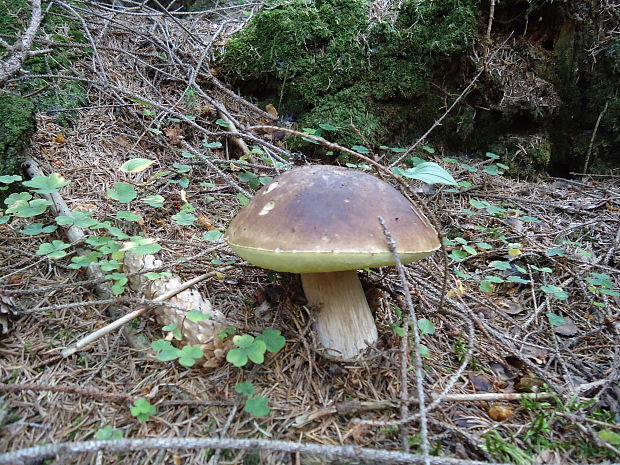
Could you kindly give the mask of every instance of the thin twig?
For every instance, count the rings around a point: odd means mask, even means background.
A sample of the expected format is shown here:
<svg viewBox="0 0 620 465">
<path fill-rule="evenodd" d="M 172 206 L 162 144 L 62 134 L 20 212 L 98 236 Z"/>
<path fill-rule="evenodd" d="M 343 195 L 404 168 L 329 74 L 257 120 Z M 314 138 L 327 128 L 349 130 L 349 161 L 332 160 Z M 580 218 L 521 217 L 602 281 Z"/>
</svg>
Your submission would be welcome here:
<svg viewBox="0 0 620 465">
<path fill-rule="evenodd" d="M 378 220 L 382 227 L 388 246 L 396 265 L 405 297 L 413 330 L 414 337 L 415 367 L 417 394 L 420 418 L 420 432 L 422 444 L 421 445 L 425 465 L 429 464 L 429 456 L 430 450 L 428 438 L 428 426 L 426 412 L 424 384 L 421 350 L 420 351 L 421 340 L 418 325 L 418 319 L 414 308 L 408 283 L 400 257 L 397 251 L 397 246 L 383 218 L 378 216 Z M 403 418 L 407 418 L 408 409 L 401 406 L 401 414 Z M 405 386 L 404 393 L 401 386 L 401 397 L 408 398 L 407 389 Z M 407 329 L 405 329 L 405 337 L 402 339 L 407 339 Z M 407 344 L 404 344 L 404 350 L 407 350 Z M 407 359 L 407 355 L 405 353 L 402 358 Z M 406 375 L 403 381 L 407 384 Z"/>
<path fill-rule="evenodd" d="M 25 391 L 46 392 L 59 392 L 75 394 L 103 399 L 116 400 L 120 401 L 133 402 L 137 397 L 127 394 L 120 394 L 108 393 L 94 388 L 68 385 L 48 385 L 26 384 L 8 384 L 0 383 L 0 392 L 10 392 L 17 393 Z"/>
<path fill-rule="evenodd" d="M 609 102 L 607 101 L 603 109 L 598 116 L 590 141 L 583 170 L 583 173 L 587 173 L 589 165 L 591 155 L 593 148 L 594 140 L 596 135 L 602 118 L 604 114 L 608 108 Z"/>
</svg>

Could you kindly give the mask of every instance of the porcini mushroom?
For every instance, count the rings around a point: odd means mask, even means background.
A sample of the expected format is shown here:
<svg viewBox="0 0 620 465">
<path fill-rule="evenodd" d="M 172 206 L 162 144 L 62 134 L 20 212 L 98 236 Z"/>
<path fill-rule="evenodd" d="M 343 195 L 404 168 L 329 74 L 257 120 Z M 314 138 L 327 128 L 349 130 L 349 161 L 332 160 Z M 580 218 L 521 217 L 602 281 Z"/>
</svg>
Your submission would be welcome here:
<svg viewBox="0 0 620 465">
<path fill-rule="evenodd" d="M 315 328 L 319 339 L 330 357 L 343 360 L 353 359 L 377 340 L 377 328 L 355 269 L 395 265 L 377 217 L 382 216 L 397 245 L 397 250 L 403 263 L 411 263 L 429 255 L 440 246 L 437 234 L 427 219 L 419 212 L 391 185 L 375 177 L 357 170 L 339 167 L 318 165 L 296 168 L 284 173 L 259 190 L 253 199 L 235 217 L 226 231 L 225 238 L 232 249 L 245 260 L 260 267 L 283 272 L 300 273 L 303 287 L 309 304 L 320 309 L 316 317 Z"/>
</svg>

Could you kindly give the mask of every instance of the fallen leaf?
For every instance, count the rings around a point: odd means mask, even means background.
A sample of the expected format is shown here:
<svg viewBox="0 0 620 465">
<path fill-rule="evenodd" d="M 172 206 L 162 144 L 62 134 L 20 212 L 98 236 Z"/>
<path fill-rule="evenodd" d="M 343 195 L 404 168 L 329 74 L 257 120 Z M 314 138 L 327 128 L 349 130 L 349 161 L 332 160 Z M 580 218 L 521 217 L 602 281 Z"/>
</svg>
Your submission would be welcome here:
<svg viewBox="0 0 620 465">
<path fill-rule="evenodd" d="M 564 336 L 572 336 L 576 335 L 579 331 L 578 329 L 569 317 L 564 317 L 565 323 L 557 326 L 554 326 L 553 329 L 555 333 Z"/>
<path fill-rule="evenodd" d="M 267 104 L 265 108 L 267 112 L 271 115 L 275 117 L 278 117 L 278 113 L 274 105 L 270 104 Z"/>
<path fill-rule="evenodd" d="M 168 138 L 171 143 L 177 143 L 181 140 L 183 139 L 182 134 L 183 130 L 179 128 L 164 128 L 163 131 Z"/>
<path fill-rule="evenodd" d="M 468 377 L 470 381 L 473 385 L 476 392 L 489 392 L 491 388 L 491 381 L 485 376 L 469 374 Z"/>
<path fill-rule="evenodd" d="M 204 229 L 210 230 L 215 229 L 212 222 L 207 216 L 203 215 L 199 215 L 197 220 L 198 226 Z"/>
<path fill-rule="evenodd" d="M 488 410 L 489 417 L 496 421 L 503 421 L 510 418 L 515 414 L 511 407 L 496 403 L 493 403 Z"/>
<path fill-rule="evenodd" d="M 540 392 L 544 386 L 544 382 L 532 375 L 527 374 L 521 377 L 517 383 L 516 387 L 519 392 Z"/>
<path fill-rule="evenodd" d="M 52 142 L 56 144 L 61 145 L 65 144 L 67 142 L 65 136 L 62 134 L 55 134 L 52 138 Z"/>
<path fill-rule="evenodd" d="M 524 310 L 520 303 L 516 301 L 496 301 L 496 305 L 505 313 L 511 315 L 519 314 Z"/>
</svg>

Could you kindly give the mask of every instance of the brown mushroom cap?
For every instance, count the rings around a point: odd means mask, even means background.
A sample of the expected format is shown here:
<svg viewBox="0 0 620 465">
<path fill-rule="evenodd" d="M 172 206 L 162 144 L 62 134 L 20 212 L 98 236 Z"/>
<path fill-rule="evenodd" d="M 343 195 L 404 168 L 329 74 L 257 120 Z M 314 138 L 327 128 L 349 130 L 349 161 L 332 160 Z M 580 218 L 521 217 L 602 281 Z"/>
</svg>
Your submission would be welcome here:
<svg viewBox="0 0 620 465">
<path fill-rule="evenodd" d="M 409 263 L 424 258 L 440 247 L 437 234 L 427 219 L 418 211 L 391 185 L 371 175 L 352 169 L 330 166 L 316 165 L 297 168 L 284 173 L 258 191 L 246 207 L 240 211 L 230 224 L 225 236 L 231 248 L 247 261 L 263 268 L 292 273 L 305 273 L 339 271 L 394 265 L 394 262 L 377 217 L 382 216 L 395 241 L 402 263 Z"/>
</svg>

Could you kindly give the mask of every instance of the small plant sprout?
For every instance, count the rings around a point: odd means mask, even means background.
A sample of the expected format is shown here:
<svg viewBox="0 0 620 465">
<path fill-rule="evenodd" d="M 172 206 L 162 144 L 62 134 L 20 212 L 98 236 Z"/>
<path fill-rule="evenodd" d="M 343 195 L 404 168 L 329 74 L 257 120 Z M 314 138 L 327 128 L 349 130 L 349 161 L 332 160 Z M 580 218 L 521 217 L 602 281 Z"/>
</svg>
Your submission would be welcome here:
<svg viewBox="0 0 620 465">
<path fill-rule="evenodd" d="M 107 441 L 108 440 L 115 440 L 122 439 L 124 435 L 123 431 L 116 430 L 110 425 L 106 425 L 95 433 L 94 439 Z"/>
<path fill-rule="evenodd" d="M 156 407 L 152 405 L 149 401 L 143 398 L 138 398 L 134 403 L 130 410 L 131 415 L 135 417 L 138 421 L 143 422 L 147 422 L 151 415 L 155 415 L 157 411 Z"/>
</svg>

